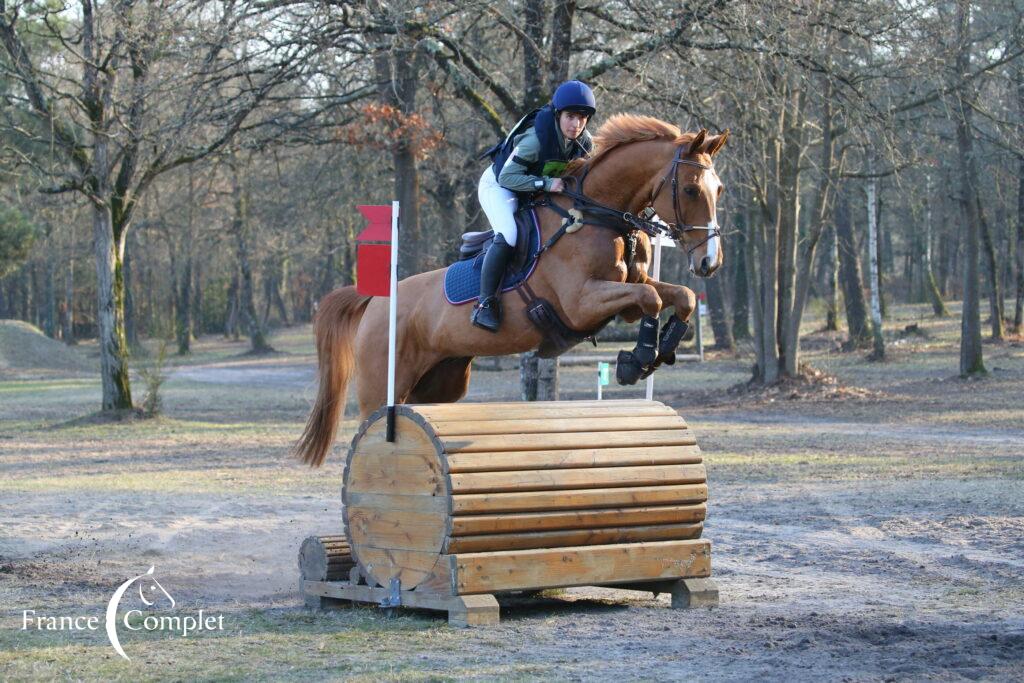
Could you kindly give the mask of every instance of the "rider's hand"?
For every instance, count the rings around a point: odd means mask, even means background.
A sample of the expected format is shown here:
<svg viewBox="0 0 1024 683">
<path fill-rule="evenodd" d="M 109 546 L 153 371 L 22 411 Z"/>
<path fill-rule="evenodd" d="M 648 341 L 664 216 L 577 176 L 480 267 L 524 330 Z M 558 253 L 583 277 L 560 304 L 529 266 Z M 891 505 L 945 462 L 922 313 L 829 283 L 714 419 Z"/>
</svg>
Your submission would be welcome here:
<svg viewBox="0 0 1024 683">
<path fill-rule="evenodd" d="M 556 193 L 561 193 L 565 188 L 564 181 L 560 178 L 553 179 L 550 187 L 549 192 Z"/>
</svg>

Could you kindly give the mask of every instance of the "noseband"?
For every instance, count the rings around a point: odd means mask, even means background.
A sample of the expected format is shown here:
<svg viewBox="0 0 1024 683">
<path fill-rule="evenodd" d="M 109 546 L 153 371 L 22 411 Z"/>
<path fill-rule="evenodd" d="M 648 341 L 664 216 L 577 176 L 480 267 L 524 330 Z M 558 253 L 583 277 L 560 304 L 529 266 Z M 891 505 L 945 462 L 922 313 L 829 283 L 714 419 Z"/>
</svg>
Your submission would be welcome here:
<svg viewBox="0 0 1024 683">
<path fill-rule="evenodd" d="M 667 223 L 673 237 L 681 236 L 689 232 L 702 230 L 707 232 L 705 238 L 692 247 L 687 249 L 688 256 L 715 237 L 721 237 L 721 231 L 716 219 L 712 217 L 711 222 L 704 225 L 685 224 L 679 221 L 683 213 L 679 194 L 678 169 L 680 165 L 688 165 L 697 167 L 707 171 L 713 170 L 713 167 L 696 161 L 682 158 L 683 146 L 679 145 L 668 170 L 661 179 L 651 195 L 648 205 L 653 216 L 653 204 L 667 182 L 671 179 L 672 204 L 676 219 L 676 223 Z"/>
</svg>

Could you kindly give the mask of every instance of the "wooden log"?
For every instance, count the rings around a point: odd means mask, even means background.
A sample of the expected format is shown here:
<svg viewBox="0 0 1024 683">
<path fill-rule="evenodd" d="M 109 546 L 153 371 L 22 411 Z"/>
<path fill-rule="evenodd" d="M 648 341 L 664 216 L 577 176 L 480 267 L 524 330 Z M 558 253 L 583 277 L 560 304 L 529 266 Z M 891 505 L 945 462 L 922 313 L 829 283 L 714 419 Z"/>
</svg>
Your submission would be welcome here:
<svg viewBox="0 0 1024 683">
<path fill-rule="evenodd" d="M 663 430 L 546 434 L 522 434 L 510 439 L 508 435 L 473 435 L 439 438 L 445 453 L 525 451 L 622 447 L 648 447 L 694 445 L 696 441 L 695 437 L 689 430 L 677 429 L 661 429 Z"/>
<path fill-rule="evenodd" d="M 442 439 L 457 436 L 470 435 L 549 434 L 592 432 L 640 431 L 685 428 L 685 424 L 678 415 L 670 415 L 640 416 L 631 415 L 627 416 L 575 417 L 556 418 L 548 417 L 533 419 L 465 420 L 442 421 L 432 422 L 435 433 Z"/>
<path fill-rule="evenodd" d="M 596 528 L 604 527 L 691 523 L 704 521 L 706 514 L 706 506 L 703 502 L 698 504 L 626 508 L 591 509 L 556 512 L 523 513 L 517 514 L 510 513 L 453 517 L 450 535 L 454 537 L 487 534 L 498 534 L 533 531 Z"/>
<path fill-rule="evenodd" d="M 456 595 L 461 578 L 451 558 L 485 556 L 498 563 L 503 553 L 562 552 L 587 575 L 604 576 L 590 564 L 618 557 L 607 548 L 625 550 L 635 559 L 612 561 L 610 567 L 626 566 L 626 575 L 606 577 L 610 582 L 653 581 L 703 575 L 699 561 L 694 566 L 686 546 L 673 546 L 674 557 L 663 554 L 656 544 L 697 542 L 706 512 L 706 472 L 694 435 L 673 409 L 652 401 L 611 401 L 537 404 L 396 406 L 396 440 L 387 442 L 385 411 L 380 410 L 360 426 L 347 456 L 343 492 L 346 537 L 360 577 L 371 587 L 388 587 L 396 579 L 402 591 L 423 591 L 437 595 Z M 550 587 L 543 584 L 495 590 L 523 590 Z M 328 545 L 339 552 L 346 549 L 339 539 Z M 660 562 L 674 563 L 676 570 L 667 574 Z M 533 555 L 517 555 L 515 561 L 533 562 Z M 525 573 L 517 579 L 502 579 L 496 585 L 528 579 Z M 476 585 L 471 594 L 485 593 Z"/>
<path fill-rule="evenodd" d="M 447 457 L 447 472 L 454 474 L 485 472 L 553 469 L 644 466 L 678 464 L 696 464 L 702 462 L 699 446 L 695 445 L 631 448 L 603 448 L 527 451 L 463 453 L 452 454 Z"/>
<path fill-rule="evenodd" d="M 299 551 L 298 562 L 301 576 L 306 580 L 323 581 L 341 580 L 347 578 L 350 570 L 355 563 L 347 543 L 341 544 L 336 537 L 326 537 L 310 536 L 303 541 Z"/>
<path fill-rule="evenodd" d="M 688 485 L 656 486 L 552 491 L 471 494 L 451 496 L 452 515 L 496 513 L 527 512 L 620 507 L 641 507 L 704 502 L 707 498 L 707 486 L 703 484 L 686 484 Z"/>
<path fill-rule="evenodd" d="M 494 534 L 448 538 L 444 551 L 453 554 L 508 550 L 573 547 L 578 546 L 617 544 L 690 539 L 699 537 L 702 529 L 702 523 L 690 523 L 627 527 L 597 528 L 537 532 L 532 533 Z"/>
<path fill-rule="evenodd" d="M 501 591 L 621 583 L 673 578 L 706 577 L 710 574 L 710 543 L 702 539 L 567 548 L 471 553 L 447 556 L 453 567 L 452 572 L 458 594 L 490 593 Z"/>
<path fill-rule="evenodd" d="M 703 464 L 687 465 L 668 465 L 574 469 L 552 469 L 527 471 L 451 474 L 450 478 L 452 494 L 514 492 L 670 485 L 679 484 L 696 484 L 706 482 L 706 472 Z"/>
</svg>

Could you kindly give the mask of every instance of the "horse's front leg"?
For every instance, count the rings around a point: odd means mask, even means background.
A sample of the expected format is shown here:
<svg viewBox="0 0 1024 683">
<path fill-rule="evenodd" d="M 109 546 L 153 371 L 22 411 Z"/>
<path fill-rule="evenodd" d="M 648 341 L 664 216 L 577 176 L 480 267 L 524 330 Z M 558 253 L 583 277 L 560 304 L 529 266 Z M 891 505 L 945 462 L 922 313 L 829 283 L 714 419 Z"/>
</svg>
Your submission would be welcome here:
<svg viewBox="0 0 1024 683">
<path fill-rule="evenodd" d="M 661 298 L 667 302 L 674 310 L 674 314 L 662 328 L 658 343 L 658 353 L 652 369 L 662 364 L 672 365 L 675 361 L 675 351 L 688 329 L 690 316 L 696 308 L 696 296 L 690 288 L 680 285 L 662 282 L 647 278 L 646 283 L 655 288 Z"/>
<path fill-rule="evenodd" d="M 649 284 L 637 283 L 626 283 L 595 279 L 589 279 L 584 283 L 572 304 L 563 300 L 563 309 L 571 327 L 578 330 L 592 329 L 601 323 L 629 308 L 638 308 L 647 316 L 656 316 L 660 313 L 663 303 L 656 289 Z"/>
</svg>

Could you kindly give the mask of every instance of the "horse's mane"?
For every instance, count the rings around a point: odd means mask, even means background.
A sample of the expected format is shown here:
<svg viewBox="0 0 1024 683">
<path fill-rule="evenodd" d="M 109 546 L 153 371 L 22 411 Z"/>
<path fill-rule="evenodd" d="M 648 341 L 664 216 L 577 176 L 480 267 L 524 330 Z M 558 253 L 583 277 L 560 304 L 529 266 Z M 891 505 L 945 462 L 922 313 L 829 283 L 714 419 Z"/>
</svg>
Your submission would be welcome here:
<svg viewBox="0 0 1024 683">
<path fill-rule="evenodd" d="M 695 133 L 682 133 L 678 127 L 653 117 L 629 114 L 617 114 L 610 117 L 599 129 L 594 137 L 594 147 L 590 156 L 571 161 L 566 168 L 566 175 L 574 175 L 586 165 L 593 165 L 613 150 L 628 143 L 661 139 L 673 141 L 676 145 L 688 143 L 693 140 Z"/>
</svg>

